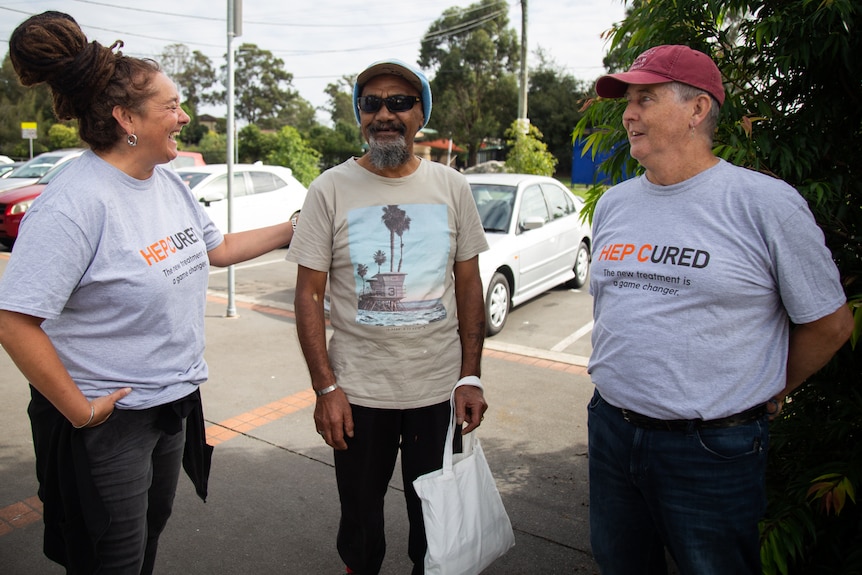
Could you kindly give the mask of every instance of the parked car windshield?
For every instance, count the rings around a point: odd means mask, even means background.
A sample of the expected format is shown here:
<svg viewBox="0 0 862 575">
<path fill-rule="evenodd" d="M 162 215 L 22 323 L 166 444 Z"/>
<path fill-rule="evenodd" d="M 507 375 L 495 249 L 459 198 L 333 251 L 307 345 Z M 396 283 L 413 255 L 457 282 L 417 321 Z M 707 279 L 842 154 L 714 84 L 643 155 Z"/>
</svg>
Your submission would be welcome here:
<svg viewBox="0 0 862 575">
<path fill-rule="evenodd" d="M 197 186 L 197 184 L 211 174 L 204 172 L 184 172 L 179 175 L 183 181 L 189 188 L 193 188 Z"/>
<path fill-rule="evenodd" d="M 471 183 L 471 189 L 485 231 L 508 231 L 517 188 L 513 186 L 499 185 L 492 185 L 477 183 Z"/>
<path fill-rule="evenodd" d="M 35 162 L 28 162 L 22 165 L 11 173 L 8 177 L 25 178 L 38 178 L 42 176 L 64 156 L 43 156 L 34 157 Z"/>
<path fill-rule="evenodd" d="M 18 166 L 11 164 L 0 164 L 0 177 L 1 177 L 5 174 L 14 170 Z"/>
</svg>

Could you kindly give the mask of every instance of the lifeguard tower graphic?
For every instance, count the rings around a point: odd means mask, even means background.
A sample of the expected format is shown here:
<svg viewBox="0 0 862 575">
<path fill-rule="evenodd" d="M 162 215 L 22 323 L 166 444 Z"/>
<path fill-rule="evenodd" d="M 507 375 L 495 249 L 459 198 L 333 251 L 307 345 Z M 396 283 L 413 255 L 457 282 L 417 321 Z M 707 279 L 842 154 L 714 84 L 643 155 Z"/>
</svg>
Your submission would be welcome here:
<svg viewBox="0 0 862 575">
<path fill-rule="evenodd" d="M 359 208 L 348 216 L 352 260 L 356 290 L 356 322 L 365 325 L 402 328 L 425 325 L 446 319 L 448 315 L 442 299 L 450 250 L 450 235 L 447 206 L 443 204 L 411 204 L 404 206 L 390 204 Z"/>
<path fill-rule="evenodd" d="M 363 310 L 392 312 L 405 310 L 400 301 L 405 297 L 404 282 L 407 273 L 379 273 L 366 281 L 369 292 L 361 293 L 359 299 L 359 308 Z"/>
</svg>

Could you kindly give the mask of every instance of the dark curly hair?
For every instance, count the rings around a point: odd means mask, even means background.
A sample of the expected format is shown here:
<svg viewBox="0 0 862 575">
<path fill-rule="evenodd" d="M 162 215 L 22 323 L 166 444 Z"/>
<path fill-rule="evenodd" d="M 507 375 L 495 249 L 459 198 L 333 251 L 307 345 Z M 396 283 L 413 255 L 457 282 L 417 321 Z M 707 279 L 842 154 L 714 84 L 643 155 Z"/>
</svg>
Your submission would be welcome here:
<svg viewBox="0 0 862 575">
<path fill-rule="evenodd" d="M 106 48 L 95 41 L 89 42 L 77 22 L 66 13 L 48 11 L 28 18 L 14 30 L 9 41 L 9 55 L 15 71 L 24 87 L 46 82 L 52 91 L 54 112 L 60 120 L 78 119 L 80 138 L 96 151 L 109 149 L 127 135 L 112 115 L 115 105 L 141 112 L 143 103 L 154 94 L 150 81 L 160 70 L 158 63 L 152 60 L 124 56 L 117 48 L 123 48 L 122 40 Z"/>
</svg>

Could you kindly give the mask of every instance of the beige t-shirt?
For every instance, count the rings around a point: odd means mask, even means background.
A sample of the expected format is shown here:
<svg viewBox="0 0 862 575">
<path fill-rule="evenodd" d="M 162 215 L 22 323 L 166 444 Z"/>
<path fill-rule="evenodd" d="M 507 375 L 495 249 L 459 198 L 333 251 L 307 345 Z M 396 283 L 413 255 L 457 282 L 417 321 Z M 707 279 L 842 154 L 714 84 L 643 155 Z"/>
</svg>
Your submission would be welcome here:
<svg viewBox="0 0 862 575">
<path fill-rule="evenodd" d="M 446 401 L 460 374 L 461 355 L 454 289 L 453 262 L 471 259 L 488 247 L 469 185 L 460 173 L 443 165 L 423 160 L 416 172 L 404 178 L 387 178 L 371 173 L 351 159 L 323 173 L 309 187 L 299 232 L 293 239 L 286 259 L 306 267 L 329 273 L 332 335 L 329 345 L 329 358 L 339 384 L 353 404 L 375 408 L 412 409 Z"/>
</svg>

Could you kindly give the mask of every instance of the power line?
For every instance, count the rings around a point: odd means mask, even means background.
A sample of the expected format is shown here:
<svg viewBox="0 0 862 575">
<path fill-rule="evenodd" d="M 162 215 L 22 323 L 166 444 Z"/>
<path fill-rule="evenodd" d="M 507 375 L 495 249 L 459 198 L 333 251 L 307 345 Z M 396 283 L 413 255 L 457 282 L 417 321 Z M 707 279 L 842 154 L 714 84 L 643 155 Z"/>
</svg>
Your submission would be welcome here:
<svg viewBox="0 0 862 575">
<path fill-rule="evenodd" d="M 373 50 L 411 45 L 418 41 L 415 37 L 402 40 L 397 40 L 383 44 L 369 45 L 354 48 L 319 50 L 268 50 L 273 53 L 286 56 L 308 56 L 324 54 L 334 54 Z M 80 23 L 83 27 L 125 37 L 132 37 L 174 44 L 180 43 L 195 47 L 224 49 L 224 45 L 167 38 Z M 97 6 L 140 13 L 150 13 L 159 15 L 225 23 L 226 18 L 168 12 L 143 8 L 124 6 L 93 0 L 73 0 L 77 2 Z M 368 24 L 297 24 L 273 22 L 244 21 L 244 24 L 273 26 L 309 28 L 348 28 L 394 26 L 423 22 L 427 22 L 427 19 L 386 23 L 376 22 Z M 448 29 L 440 30 L 431 35 L 424 37 L 423 40 L 431 40 L 469 31 L 506 13 L 503 9 L 459 24 Z M 29 16 L 32 12 L 0 6 L 0 9 Z M 460 12 L 461 16 L 484 9 L 485 5 L 466 10 Z"/>
<path fill-rule="evenodd" d="M 419 19 L 397 22 L 381 22 L 342 24 L 327 23 L 323 24 L 294 23 L 266 21 L 244 20 L 242 24 L 297 28 L 351 28 L 374 27 L 402 26 L 404 25 L 424 22 L 428 19 Z M 147 13 L 200 20 L 216 21 L 222 23 L 226 23 L 226 18 L 212 17 L 198 15 L 175 13 L 149 9 L 117 5 L 93 0 L 73 0 L 80 3 L 102 6 L 116 9 L 142 13 Z"/>
<path fill-rule="evenodd" d="M 491 21 L 507 12 L 499 10 L 469 21 L 460 23 L 450 28 L 438 31 L 423 37 L 423 41 L 439 39 L 465 32 L 476 28 L 487 22 Z"/>
<path fill-rule="evenodd" d="M 379 44 L 339 49 L 310 50 L 306 49 L 292 50 L 266 50 L 277 56 L 294 57 L 351 53 L 414 45 L 421 41 L 439 39 L 473 29 L 506 13 L 501 9 L 455 25 L 449 28 L 437 31 L 430 35 L 420 38 L 412 37 Z M 173 44 L 183 44 L 192 47 L 224 50 L 225 46 L 221 43 L 217 44 L 175 39 L 137 33 L 81 23 L 82 27 L 114 35 L 119 38 L 131 37 Z M 226 18 L 168 12 L 157 10 L 124 6 L 93 0 L 73 0 L 80 3 L 114 9 L 214 22 L 224 23 Z M 317 28 L 350 28 L 390 26 L 401 25 L 429 21 L 426 19 L 412 21 L 383 23 L 377 22 L 370 24 L 296 24 L 273 22 L 244 21 L 245 24 L 292 27 Z M 487 6 L 478 6 L 470 9 L 458 9 L 458 15 L 462 17 L 471 13 L 487 9 Z M 4 10 L 28 16 L 33 15 L 32 11 L 21 10 L 0 6 L 0 10 Z M 131 54 L 142 53 L 128 48 L 125 52 Z M 441 14 L 435 20 L 447 17 Z M 2 41 L 9 42 L 4 37 Z"/>
</svg>

